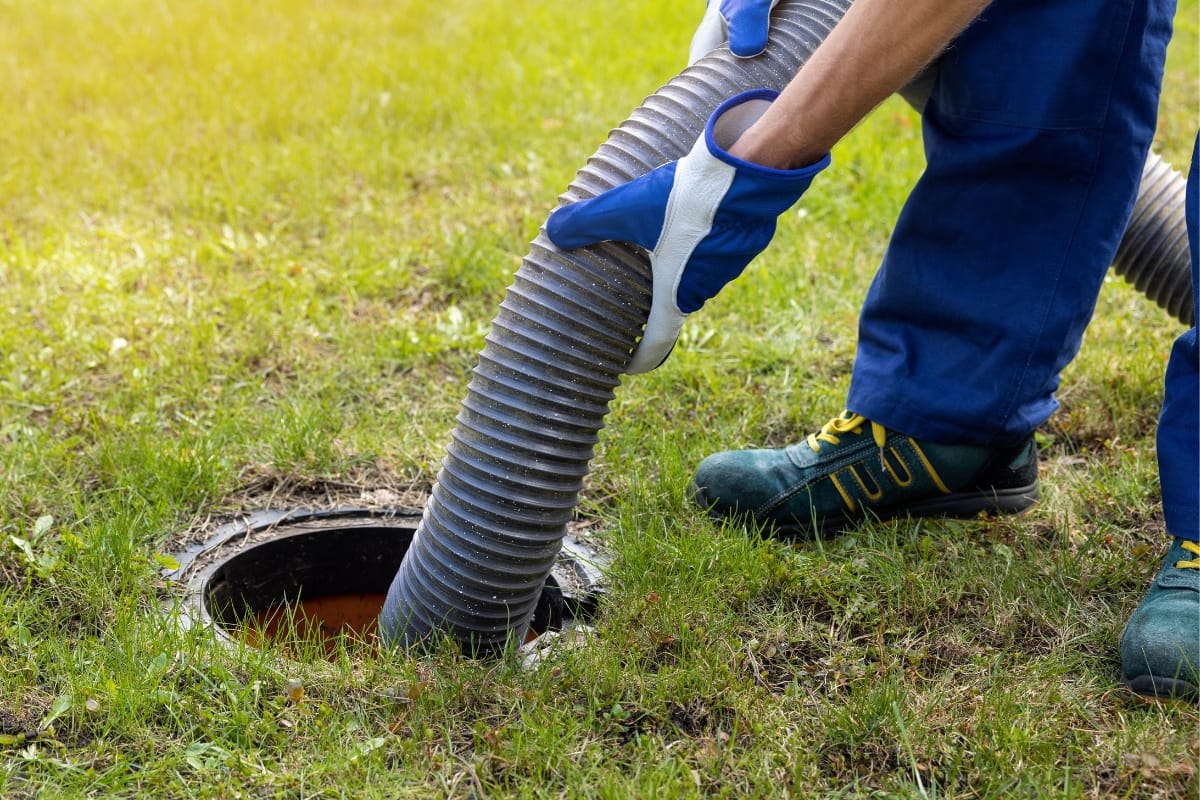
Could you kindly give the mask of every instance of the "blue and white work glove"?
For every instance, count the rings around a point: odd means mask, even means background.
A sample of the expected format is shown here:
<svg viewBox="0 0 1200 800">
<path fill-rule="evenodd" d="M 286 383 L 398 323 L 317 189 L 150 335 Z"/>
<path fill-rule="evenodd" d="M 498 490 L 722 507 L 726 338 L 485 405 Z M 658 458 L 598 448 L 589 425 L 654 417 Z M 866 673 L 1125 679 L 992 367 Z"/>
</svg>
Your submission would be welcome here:
<svg viewBox="0 0 1200 800">
<path fill-rule="evenodd" d="M 762 88 L 736 95 L 718 106 L 692 150 L 678 161 L 665 164 L 638 178 L 591 198 L 558 208 L 547 219 L 546 232 L 553 244 L 565 250 L 611 240 L 631 242 L 649 251 L 653 280 L 651 308 L 643 334 L 626 372 L 643 373 L 657 368 L 669 355 L 685 319 L 742 272 L 748 263 L 771 242 L 778 216 L 792 206 L 809 186 L 814 176 L 831 162 L 828 154 L 815 164 L 797 170 L 779 170 L 743 161 L 726 152 L 779 94 Z"/>
<path fill-rule="evenodd" d="M 779 0 L 709 0 L 705 13 L 693 37 L 689 51 L 689 65 L 696 62 L 728 40 L 731 52 L 737 57 L 746 58 L 757 56 L 765 50 L 767 44 L 770 13 Z"/>
</svg>

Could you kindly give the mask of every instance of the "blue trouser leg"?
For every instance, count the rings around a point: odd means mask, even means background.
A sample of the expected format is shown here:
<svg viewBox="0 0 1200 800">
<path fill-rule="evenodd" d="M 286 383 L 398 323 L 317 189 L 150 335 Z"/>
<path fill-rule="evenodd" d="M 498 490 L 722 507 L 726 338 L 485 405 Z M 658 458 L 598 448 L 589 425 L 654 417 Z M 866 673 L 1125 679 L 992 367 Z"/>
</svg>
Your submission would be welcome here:
<svg viewBox="0 0 1200 800">
<path fill-rule="evenodd" d="M 922 438 L 949 443 L 1004 445 L 1021 440 L 1053 413 L 1059 372 L 1077 352 L 1101 285 L 1129 217 L 1154 129 L 1164 60 L 1174 14 L 1174 0 L 997 0 L 961 35 L 935 66 L 937 75 L 922 117 L 927 166 L 900 216 L 885 258 L 866 298 L 860 321 L 859 345 L 847 407 L 893 429 Z"/>
<path fill-rule="evenodd" d="M 1167 532 L 1177 537 L 1200 541 L 1200 351 L 1197 340 L 1197 327 L 1193 327 L 1178 338 L 1172 350 L 1166 374 L 1164 400 L 1158 429 L 1157 448 L 1162 496 Z M 1200 320 L 1200 133 L 1198 133 L 1188 178 L 1186 218 L 1190 250 L 1195 320 Z"/>
</svg>

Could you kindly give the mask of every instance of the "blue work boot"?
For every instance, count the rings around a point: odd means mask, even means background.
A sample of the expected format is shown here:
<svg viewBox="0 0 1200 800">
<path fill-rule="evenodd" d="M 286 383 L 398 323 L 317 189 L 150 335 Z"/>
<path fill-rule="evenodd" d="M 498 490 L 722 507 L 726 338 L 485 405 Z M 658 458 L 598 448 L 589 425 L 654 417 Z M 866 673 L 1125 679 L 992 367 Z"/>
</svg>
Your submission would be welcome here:
<svg viewBox="0 0 1200 800">
<path fill-rule="evenodd" d="M 907 516 L 947 516 L 967 518 L 993 513 L 1018 513 L 1029 508 L 1038 500 L 1037 451 L 1032 435 L 1016 446 L 1003 448 L 933 444 L 891 431 L 847 410 L 802 442 L 780 449 L 729 451 L 710 456 L 701 463 L 690 487 L 694 501 L 717 518 L 735 518 L 751 524 L 771 527 L 780 535 L 798 537 L 835 533 L 868 518 L 881 520 Z"/>
<path fill-rule="evenodd" d="M 1200 545 L 1193 541 L 1176 538 L 1147 593 L 1128 621 L 1120 642 L 1122 665 L 1121 683 L 1141 695 L 1196 700 L 1200 684 Z"/>
</svg>

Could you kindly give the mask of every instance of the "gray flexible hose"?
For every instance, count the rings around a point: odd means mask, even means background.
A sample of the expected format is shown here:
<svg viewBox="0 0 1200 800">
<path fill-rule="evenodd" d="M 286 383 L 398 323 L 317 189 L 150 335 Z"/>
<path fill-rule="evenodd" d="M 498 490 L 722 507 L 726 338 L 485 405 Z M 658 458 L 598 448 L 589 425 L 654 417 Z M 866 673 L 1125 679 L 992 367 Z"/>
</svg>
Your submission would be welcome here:
<svg viewBox="0 0 1200 800">
<path fill-rule="evenodd" d="M 601 427 L 650 308 L 651 272 L 647 256 L 640 250 L 614 241 L 566 253 L 555 248 L 540 231 L 500 305 L 474 373 L 445 458 L 417 532 L 390 587 L 379 622 L 386 642 L 410 646 L 442 632 L 473 655 L 487 655 L 523 638 L 578 501 Z M 783 0 L 772 15 L 771 48 L 754 59 L 737 59 L 723 47 L 686 70 L 642 103 L 607 139 L 560 198 L 565 203 L 594 196 L 686 154 L 719 103 L 738 92 L 756 88 L 782 89 L 850 6 L 850 0 Z"/>
<path fill-rule="evenodd" d="M 1185 216 L 1186 178 L 1155 154 L 1151 152 L 1144 167 L 1137 200 L 1112 266 L 1115 272 L 1189 328 L 1195 324 L 1193 296 L 1190 268 L 1190 255 Z"/>
<path fill-rule="evenodd" d="M 439 630 L 477 655 L 498 651 L 511 638 L 521 640 L 576 506 L 604 418 L 649 311 L 652 278 L 648 259 L 642 251 L 616 242 L 568 252 L 557 250 L 541 231 L 506 292 L 473 375 L 449 448 L 417 533 L 390 588 L 381 616 L 380 630 L 388 641 L 411 645 Z M 850 0 L 783 0 L 772 15 L 771 48 L 756 59 L 736 59 L 724 47 L 683 72 L 650 97 L 621 124 L 580 171 L 561 199 L 567 202 L 594 196 L 686 154 L 720 101 L 740 91 L 762 87 L 782 89 L 850 6 Z"/>
</svg>

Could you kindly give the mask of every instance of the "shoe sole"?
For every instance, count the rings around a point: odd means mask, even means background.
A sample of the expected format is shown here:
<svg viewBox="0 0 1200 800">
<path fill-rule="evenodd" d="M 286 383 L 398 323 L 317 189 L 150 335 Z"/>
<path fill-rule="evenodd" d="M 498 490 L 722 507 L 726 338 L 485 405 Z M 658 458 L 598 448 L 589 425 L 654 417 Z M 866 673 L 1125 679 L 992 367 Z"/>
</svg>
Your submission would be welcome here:
<svg viewBox="0 0 1200 800">
<path fill-rule="evenodd" d="M 816 526 L 797 523 L 784 523 L 768 520 L 760 523 L 749 514 L 743 516 L 761 525 L 771 528 L 780 536 L 787 538 L 799 538 L 834 535 L 868 520 L 884 522 L 895 519 L 936 517 L 966 519 L 996 515 L 1019 515 L 1028 511 L 1036 504 L 1040 496 L 1037 482 L 1022 487 L 970 492 L 960 492 L 913 503 L 908 503 L 890 507 L 867 509 L 865 514 L 853 517 L 845 516 L 824 519 Z M 711 507 L 700 488 L 692 485 L 692 499 L 702 507 Z M 727 519 L 724 514 L 710 513 L 713 518 L 719 520 Z"/>
<path fill-rule="evenodd" d="M 979 514 L 992 512 L 1007 515 L 1018 515 L 1032 508 L 1041 497 L 1037 482 L 1023 487 L 1008 489 L 957 493 L 920 502 L 906 505 L 898 516 L 906 515 L 917 517 L 939 516 L 963 518 L 975 517 Z"/>
<path fill-rule="evenodd" d="M 1190 701 L 1195 702 L 1200 699 L 1200 688 L 1188 681 L 1151 675 L 1141 675 L 1131 680 L 1123 672 L 1119 683 L 1131 691 L 1143 697 L 1172 700 Z"/>
</svg>

